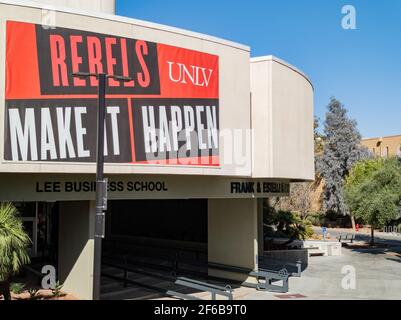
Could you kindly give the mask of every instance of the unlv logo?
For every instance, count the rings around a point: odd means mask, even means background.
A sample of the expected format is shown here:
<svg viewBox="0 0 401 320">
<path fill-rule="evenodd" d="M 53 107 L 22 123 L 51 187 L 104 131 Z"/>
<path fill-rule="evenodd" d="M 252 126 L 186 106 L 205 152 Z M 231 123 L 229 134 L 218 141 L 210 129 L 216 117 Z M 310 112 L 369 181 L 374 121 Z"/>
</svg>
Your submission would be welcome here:
<svg viewBox="0 0 401 320">
<path fill-rule="evenodd" d="M 208 87 L 213 73 L 213 69 L 210 69 L 198 66 L 192 65 L 187 66 L 187 65 L 180 63 L 176 63 L 171 61 L 167 61 L 169 68 L 169 79 L 174 82 L 179 83 L 186 84 L 189 82 L 196 86 L 203 87 Z"/>
</svg>

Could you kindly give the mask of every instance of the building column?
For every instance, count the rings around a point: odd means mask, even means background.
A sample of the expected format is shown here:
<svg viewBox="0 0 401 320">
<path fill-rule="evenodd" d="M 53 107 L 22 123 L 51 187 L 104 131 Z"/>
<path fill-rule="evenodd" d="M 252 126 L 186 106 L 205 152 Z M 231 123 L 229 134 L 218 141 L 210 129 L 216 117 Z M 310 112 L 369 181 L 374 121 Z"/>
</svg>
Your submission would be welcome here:
<svg viewBox="0 0 401 320">
<path fill-rule="evenodd" d="M 257 199 L 257 215 L 258 219 L 257 223 L 258 227 L 258 256 L 261 257 L 264 255 L 264 234 L 263 205 L 264 199 Z"/>
<path fill-rule="evenodd" d="M 72 201 L 70 202 L 61 202 L 59 208 L 59 247 L 58 260 L 59 264 L 58 277 L 60 283 L 64 284 L 63 290 L 79 299 L 86 300 L 91 300 L 93 291 L 93 272 L 94 250 L 94 231 L 95 205 L 95 201 Z"/>
<path fill-rule="evenodd" d="M 208 204 L 208 260 L 209 262 L 255 270 L 258 268 L 258 220 L 257 199 L 209 199 Z M 229 279 L 244 281 L 252 281 L 248 275 L 234 272 L 228 272 L 209 268 L 209 275 Z"/>
</svg>

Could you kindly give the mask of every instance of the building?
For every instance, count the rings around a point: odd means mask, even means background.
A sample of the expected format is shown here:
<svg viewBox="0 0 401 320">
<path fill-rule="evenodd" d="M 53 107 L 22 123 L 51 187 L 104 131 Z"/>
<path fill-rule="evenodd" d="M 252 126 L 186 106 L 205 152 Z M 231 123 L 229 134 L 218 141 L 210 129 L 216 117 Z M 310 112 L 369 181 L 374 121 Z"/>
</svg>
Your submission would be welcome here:
<svg viewBox="0 0 401 320">
<path fill-rule="evenodd" d="M 304 73 L 282 60 L 269 56 L 250 59 L 250 47 L 210 36 L 161 25 L 113 15 L 113 4 L 103 13 L 87 10 L 85 1 L 57 1 L 62 5 L 74 3 L 84 8 L 69 8 L 30 1 L 0 0 L 0 189 L 0 201 L 12 201 L 17 204 L 33 240 L 32 255 L 56 261 L 59 280 L 64 284 L 64 289 L 82 299 L 91 299 L 93 294 L 96 126 L 97 80 L 73 78 L 72 74 L 79 71 L 102 72 L 132 77 L 133 81 L 121 83 L 108 79 L 105 151 L 106 161 L 105 172 L 109 180 L 109 198 L 104 249 L 113 251 L 113 242 L 120 250 L 128 240 L 138 246 L 159 246 L 192 250 L 205 257 L 206 273 L 230 279 L 247 280 L 243 274 L 208 268 L 208 262 L 253 269 L 258 269 L 258 255 L 263 254 L 262 199 L 272 196 L 288 196 L 290 181 L 314 181 L 313 102 L 313 85 Z"/>
<path fill-rule="evenodd" d="M 361 144 L 369 149 L 368 150 L 378 157 L 401 156 L 401 135 L 394 135 L 396 136 L 391 136 L 375 138 L 363 139 Z"/>
<path fill-rule="evenodd" d="M 61 7 L 69 8 L 73 8 L 81 10 L 96 12 L 115 15 L 115 0 L 101 0 L 103 1 L 95 0 L 88 0 L 84 1 L 76 0 L 34 0 L 32 1 L 40 4 L 55 5 Z"/>
</svg>

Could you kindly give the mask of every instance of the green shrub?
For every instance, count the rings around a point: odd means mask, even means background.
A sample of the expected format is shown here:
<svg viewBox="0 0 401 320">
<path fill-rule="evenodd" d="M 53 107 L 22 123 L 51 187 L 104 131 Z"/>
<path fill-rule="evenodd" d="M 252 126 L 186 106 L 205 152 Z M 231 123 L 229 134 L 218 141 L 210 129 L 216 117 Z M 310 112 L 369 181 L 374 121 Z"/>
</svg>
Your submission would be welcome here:
<svg viewBox="0 0 401 320">
<path fill-rule="evenodd" d="M 23 265 L 28 264 L 30 261 L 27 250 L 31 242 L 23 227 L 22 221 L 15 206 L 11 203 L 0 203 L 0 281 L 6 281 L 11 276 L 18 273 Z"/>
<path fill-rule="evenodd" d="M 64 296 L 65 294 L 62 292 L 63 284 L 59 284 L 61 283 L 58 281 L 55 286 L 52 290 L 53 297 L 57 297 L 56 298 Z"/>
<path fill-rule="evenodd" d="M 15 294 L 17 294 L 17 295 L 22 293 L 25 287 L 25 284 L 21 283 L 11 283 L 10 286 L 10 291 Z"/>
<path fill-rule="evenodd" d="M 314 232 L 313 231 L 311 222 L 305 219 L 302 219 L 297 213 L 289 211 L 282 211 L 280 210 L 270 215 L 268 220 L 267 225 L 274 227 L 275 231 L 273 237 L 289 238 L 288 244 L 296 240 L 304 240 L 312 236 Z"/>
<path fill-rule="evenodd" d="M 39 293 L 39 289 L 34 288 L 30 288 L 29 290 L 28 288 L 28 292 L 30 296 L 30 300 L 35 300 L 39 298 L 38 291 Z"/>
<path fill-rule="evenodd" d="M 310 222 L 313 226 L 321 226 L 323 223 L 324 225 L 324 214 L 317 212 L 312 212 L 307 215 L 306 220 Z"/>
<path fill-rule="evenodd" d="M 303 239 L 307 239 L 313 236 L 314 235 L 314 231 L 312 227 L 312 225 L 309 221 L 305 221 L 305 238 Z"/>
</svg>

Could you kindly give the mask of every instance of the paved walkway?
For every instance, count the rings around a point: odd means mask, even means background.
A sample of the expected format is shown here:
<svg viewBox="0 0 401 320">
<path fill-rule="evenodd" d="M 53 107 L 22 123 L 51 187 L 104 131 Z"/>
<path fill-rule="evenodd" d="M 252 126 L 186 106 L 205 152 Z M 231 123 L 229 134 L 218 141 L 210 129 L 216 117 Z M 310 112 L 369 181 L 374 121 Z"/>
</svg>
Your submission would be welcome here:
<svg viewBox="0 0 401 320">
<path fill-rule="evenodd" d="M 390 250 L 378 249 L 373 250 L 365 249 L 352 250 L 343 248 L 343 255 L 335 257 L 312 257 L 309 261 L 309 267 L 305 270 L 300 278 L 291 277 L 289 281 L 290 291 L 288 294 L 278 294 L 266 292 L 257 292 L 256 290 L 240 289 L 240 290 L 249 290 L 243 294 L 237 293 L 239 299 L 271 300 L 284 299 L 305 299 L 309 300 L 330 299 L 401 299 L 401 246 Z M 345 282 L 346 287 L 351 283 L 343 280 L 346 274 L 342 274 L 342 271 L 348 271 L 355 270 L 355 289 L 347 289 L 343 287 L 342 282 Z M 342 270 L 345 266 L 346 270 Z"/>
<path fill-rule="evenodd" d="M 370 229 L 363 228 L 358 231 L 360 232 L 355 232 L 351 229 L 333 228 L 328 228 L 327 230 L 330 235 L 332 240 L 335 240 L 337 236 L 342 235 L 351 234 L 355 234 L 356 240 L 370 242 Z M 401 246 L 401 233 L 389 233 L 376 231 L 374 232 L 375 242 L 378 243 L 385 243 L 391 245 L 397 246 Z M 322 228 L 317 227 L 313 227 L 314 233 L 317 234 L 322 234 Z"/>
</svg>

